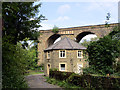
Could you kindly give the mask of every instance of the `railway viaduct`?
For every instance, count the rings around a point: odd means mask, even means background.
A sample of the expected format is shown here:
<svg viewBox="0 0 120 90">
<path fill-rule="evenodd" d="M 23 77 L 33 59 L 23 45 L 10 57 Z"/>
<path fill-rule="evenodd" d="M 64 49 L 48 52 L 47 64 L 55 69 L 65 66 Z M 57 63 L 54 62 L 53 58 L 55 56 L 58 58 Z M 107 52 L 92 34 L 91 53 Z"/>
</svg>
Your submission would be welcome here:
<svg viewBox="0 0 120 90">
<path fill-rule="evenodd" d="M 104 25 L 98 25 L 82 26 L 76 27 L 64 28 L 60 28 L 58 33 L 56 34 L 52 32 L 52 28 L 51 30 L 41 30 L 40 32 L 41 34 L 38 39 L 39 40 L 38 47 L 38 56 L 39 60 L 38 61 L 38 65 L 42 64 L 43 62 L 44 64 L 44 49 L 45 49 L 54 43 L 55 40 L 60 37 L 62 38 L 66 36 L 67 37 L 68 37 L 73 40 L 77 42 L 78 42 L 85 36 L 89 34 L 95 34 L 98 38 L 99 36 L 99 38 L 104 36 L 108 34 L 112 31 L 114 27 L 118 25 L 118 23 L 113 23 L 115 24 L 109 24 L 109 27 L 107 27 L 103 24 Z"/>
</svg>

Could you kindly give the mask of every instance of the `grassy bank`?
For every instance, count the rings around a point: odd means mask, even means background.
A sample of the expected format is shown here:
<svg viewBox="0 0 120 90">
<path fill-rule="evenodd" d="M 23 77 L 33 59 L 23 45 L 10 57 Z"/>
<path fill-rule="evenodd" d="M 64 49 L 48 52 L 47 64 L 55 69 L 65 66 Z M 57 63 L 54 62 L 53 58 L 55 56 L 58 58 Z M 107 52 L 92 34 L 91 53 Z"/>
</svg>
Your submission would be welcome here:
<svg viewBox="0 0 120 90">
<path fill-rule="evenodd" d="M 45 73 L 38 70 L 28 70 L 26 74 L 25 73 L 26 76 L 29 75 L 41 74 Z"/>
</svg>

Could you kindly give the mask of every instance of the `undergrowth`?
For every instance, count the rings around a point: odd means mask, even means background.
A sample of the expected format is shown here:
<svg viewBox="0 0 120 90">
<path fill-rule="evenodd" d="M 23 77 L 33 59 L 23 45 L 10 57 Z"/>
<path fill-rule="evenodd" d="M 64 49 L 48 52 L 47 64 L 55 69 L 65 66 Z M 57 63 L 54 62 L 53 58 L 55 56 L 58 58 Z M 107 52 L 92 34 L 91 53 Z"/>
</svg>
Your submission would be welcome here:
<svg viewBox="0 0 120 90">
<path fill-rule="evenodd" d="M 64 80 L 63 81 L 57 80 L 53 78 L 45 77 L 47 80 L 45 81 L 51 84 L 60 86 L 60 87 L 68 89 L 69 87 L 69 90 L 74 88 L 81 89 L 83 89 L 75 85 L 68 83 Z"/>
</svg>

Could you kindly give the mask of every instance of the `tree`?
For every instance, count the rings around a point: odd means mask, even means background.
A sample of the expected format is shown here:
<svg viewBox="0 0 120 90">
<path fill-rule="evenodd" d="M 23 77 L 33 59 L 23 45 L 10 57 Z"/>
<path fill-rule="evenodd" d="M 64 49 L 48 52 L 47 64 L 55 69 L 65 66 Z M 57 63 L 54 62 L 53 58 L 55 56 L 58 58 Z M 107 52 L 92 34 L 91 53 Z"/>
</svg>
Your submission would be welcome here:
<svg viewBox="0 0 120 90">
<path fill-rule="evenodd" d="M 3 42 L 2 45 L 3 45 L 2 48 L 3 49 L 2 54 L 2 62 L 3 60 L 2 65 L 2 88 L 27 88 L 27 84 L 26 84 L 23 73 L 25 73 L 26 69 L 28 66 L 29 62 L 27 62 L 28 56 L 27 56 L 25 51 L 27 51 L 21 47 L 23 46 L 17 45 L 12 44 L 8 41 L 9 42 Z M 5 39 L 4 37 L 3 40 Z"/>
<path fill-rule="evenodd" d="M 84 40 L 81 44 L 86 47 L 88 47 L 88 46 L 90 43 L 98 40 L 98 37 L 94 37 L 93 39 L 92 37 L 90 41 L 87 41 L 85 38 Z"/>
<path fill-rule="evenodd" d="M 11 39 L 13 44 L 17 44 L 18 41 L 22 41 L 24 38 L 37 39 L 37 37 L 39 34 L 37 30 L 40 26 L 40 21 L 45 19 L 46 18 L 42 15 L 37 14 L 39 13 L 39 9 L 37 8 L 41 7 L 41 4 L 40 4 L 33 6 L 33 2 L 3 2 L 2 7 L 2 15 L 4 27 L 3 28 L 3 37 L 7 36 L 11 36 L 9 38 Z"/>
<path fill-rule="evenodd" d="M 89 59 L 88 59 L 90 66 L 90 68 L 94 68 L 95 71 L 100 73 L 102 74 L 113 73 L 113 62 L 114 64 L 116 57 L 117 59 L 120 53 L 120 47 L 119 49 L 120 45 L 120 41 L 116 40 L 111 38 L 111 34 L 107 36 L 103 36 L 105 37 L 99 39 L 98 41 L 90 43 L 90 44 L 87 49 L 87 51 L 89 55 Z"/>
<path fill-rule="evenodd" d="M 25 71 L 29 68 L 29 66 L 31 63 L 31 59 L 34 60 L 36 60 L 35 54 L 35 50 L 34 49 L 33 53 L 29 53 L 31 52 L 25 49 L 25 48 L 23 49 L 22 45 L 18 42 L 26 39 L 24 38 L 29 38 L 35 40 L 37 40 L 37 37 L 39 34 L 37 30 L 40 26 L 39 24 L 41 20 L 45 18 L 44 16 L 40 15 L 38 15 L 38 9 L 41 5 L 42 4 L 34 5 L 33 7 L 33 2 L 4 2 L 2 5 L 2 9 L 3 27 L 2 34 L 3 32 L 2 45 L 2 70 L 3 68 L 2 75 L 2 87 L 5 88 L 26 88 L 27 86 L 27 84 L 25 82 L 24 75 Z M 34 56 L 33 54 L 34 52 Z"/>
<path fill-rule="evenodd" d="M 109 26 L 109 22 L 111 15 L 110 17 L 110 13 L 107 13 L 105 24 L 105 27 L 109 27 L 110 25 Z"/>
</svg>

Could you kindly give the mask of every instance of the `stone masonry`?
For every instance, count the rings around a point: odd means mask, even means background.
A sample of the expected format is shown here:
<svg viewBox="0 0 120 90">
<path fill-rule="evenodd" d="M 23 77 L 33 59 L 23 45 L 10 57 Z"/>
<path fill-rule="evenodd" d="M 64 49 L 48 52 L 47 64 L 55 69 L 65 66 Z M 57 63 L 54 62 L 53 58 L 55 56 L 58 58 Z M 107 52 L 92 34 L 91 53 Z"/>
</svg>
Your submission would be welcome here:
<svg viewBox="0 0 120 90">
<path fill-rule="evenodd" d="M 38 59 L 39 57 L 38 65 L 42 64 L 43 62 L 44 64 L 44 55 L 45 57 L 44 48 L 45 50 L 48 46 L 52 45 L 55 40 L 60 37 L 62 38 L 66 36 L 67 37 L 77 42 L 78 42 L 86 35 L 91 34 L 95 34 L 98 38 L 99 36 L 99 38 L 104 36 L 108 34 L 112 31 L 114 27 L 118 25 L 118 23 L 113 23 L 115 24 L 110 24 L 110 27 L 105 27 L 105 25 L 98 25 L 84 26 L 78 27 L 64 28 L 60 28 L 58 33 L 56 34 L 53 33 L 52 30 L 41 30 L 40 33 L 41 33 L 38 39 L 39 40 L 38 47 Z"/>
</svg>

